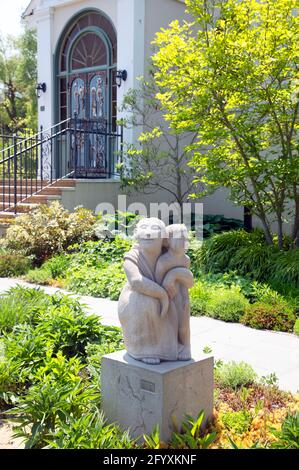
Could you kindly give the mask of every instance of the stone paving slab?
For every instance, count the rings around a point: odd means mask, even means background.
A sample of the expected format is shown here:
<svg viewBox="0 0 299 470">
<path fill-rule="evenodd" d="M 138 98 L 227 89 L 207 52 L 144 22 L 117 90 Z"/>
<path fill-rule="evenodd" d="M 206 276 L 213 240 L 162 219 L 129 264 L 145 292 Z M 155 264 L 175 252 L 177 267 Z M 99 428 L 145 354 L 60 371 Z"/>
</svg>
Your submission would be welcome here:
<svg viewBox="0 0 299 470">
<path fill-rule="evenodd" d="M 274 372 L 277 376 L 280 388 L 295 392 L 299 391 L 299 338 L 292 334 L 279 332 L 255 330 L 240 324 L 224 322 L 206 317 L 191 317 L 192 350 L 197 353 L 202 351 L 207 346 L 212 349 L 212 353 L 216 358 L 225 361 L 244 361 L 250 364 L 260 376 L 264 376 Z M 100 316 L 104 325 L 120 326 L 117 314 L 117 302 L 110 300 L 72 294 L 87 306 L 87 311 Z M 38 287 L 50 294 L 60 291 L 67 295 L 72 293 L 54 287 L 44 286 L 37 286 L 19 280 L 8 278 L 0 278 L 0 293 L 18 284 L 30 287 Z"/>
</svg>

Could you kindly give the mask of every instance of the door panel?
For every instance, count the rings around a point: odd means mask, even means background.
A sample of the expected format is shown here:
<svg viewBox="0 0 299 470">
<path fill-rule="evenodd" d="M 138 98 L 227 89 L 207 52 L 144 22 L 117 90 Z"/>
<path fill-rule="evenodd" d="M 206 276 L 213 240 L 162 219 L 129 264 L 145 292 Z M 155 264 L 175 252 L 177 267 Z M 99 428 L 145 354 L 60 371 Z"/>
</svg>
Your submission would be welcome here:
<svg viewBox="0 0 299 470">
<path fill-rule="evenodd" d="M 107 160 L 107 133 L 108 111 L 109 110 L 108 101 L 107 72 L 105 71 L 92 72 L 94 73 L 77 74 L 72 77 L 69 88 L 70 92 L 70 115 L 74 120 L 75 130 L 71 144 L 71 153 L 76 175 L 81 177 L 104 176 L 108 169 Z"/>
</svg>

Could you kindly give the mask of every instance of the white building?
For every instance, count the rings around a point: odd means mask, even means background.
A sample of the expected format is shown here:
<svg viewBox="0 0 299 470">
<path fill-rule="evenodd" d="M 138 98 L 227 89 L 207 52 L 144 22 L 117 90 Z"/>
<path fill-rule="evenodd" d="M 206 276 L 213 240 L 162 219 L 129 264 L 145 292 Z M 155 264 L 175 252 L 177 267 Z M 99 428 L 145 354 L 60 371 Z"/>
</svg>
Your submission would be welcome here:
<svg viewBox="0 0 299 470">
<path fill-rule="evenodd" d="M 186 18 L 184 0 L 31 0 L 22 17 L 29 27 L 37 28 L 38 46 L 38 82 L 41 88 L 38 103 L 39 126 L 43 127 L 45 134 L 53 126 L 68 119 L 73 119 L 73 126 L 79 129 L 83 140 L 64 135 L 64 125 L 52 128 L 51 134 L 59 134 L 59 147 L 56 146 L 54 161 L 48 162 L 44 155 L 44 176 L 47 165 L 51 167 L 51 175 L 54 179 L 63 177 L 75 169 L 75 182 L 73 187 L 62 191 L 61 195 L 63 204 L 70 209 L 80 204 L 93 209 L 102 201 L 108 201 L 115 205 L 120 191 L 119 182 L 115 172 L 115 148 L 120 139 L 115 120 L 120 117 L 117 110 L 126 92 L 136 85 L 136 78 L 145 74 L 147 64 L 147 60 L 151 53 L 151 43 L 156 33 L 162 27 L 167 27 L 172 20 Z M 242 218 L 242 208 L 234 208 L 226 202 L 222 193 L 208 198 L 205 208 L 205 213 L 215 213 Z M 168 195 L 156 192 L 148 201 L 168 201 Z M 134 141 L 134 131 L 126 131 L 124 138 L 127 141 Z M 144 197 L 137 195 L 132 200 L 143 202 Z M 86 127 L 89 120 L 93 122 Z M 81 144 L 85 138 L 85 146 Z"/>
</svg>

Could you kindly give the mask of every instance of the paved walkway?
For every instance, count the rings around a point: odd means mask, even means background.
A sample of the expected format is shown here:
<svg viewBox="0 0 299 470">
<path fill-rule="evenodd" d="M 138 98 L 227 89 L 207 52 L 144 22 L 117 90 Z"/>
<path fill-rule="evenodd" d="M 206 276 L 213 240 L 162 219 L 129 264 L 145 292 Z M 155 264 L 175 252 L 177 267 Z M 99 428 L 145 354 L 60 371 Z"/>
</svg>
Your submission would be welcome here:
<svg viewBox="0 0 299 470">
<path fill-rule="evenodd" d="M 227 361 L 244 361 L 250 364 L 261 377 L 275 372 L 278 378 L 280 388 L 295 392 L 299 391 L 299 338 L 292 334 L 251 329 L 240 324 L 228 323 L 205 317 L 191 317 L 192 349 L 202 352 L 207 345 L 210 349 L 215 358 Z M 119 326 L 117 314 L 117 302 L 88 296 L 76 296 L 87 308 L 89 312 L 100 316 L 103 324 Z M 0 283 L 0 293 L 17 284 L 33 287 L 37 286 L 13 279 L 1 278 Z M 52 287 L 42 287 L 47 293 L 51 294 L 57 291 L 68 292 Z"/>
</svg>

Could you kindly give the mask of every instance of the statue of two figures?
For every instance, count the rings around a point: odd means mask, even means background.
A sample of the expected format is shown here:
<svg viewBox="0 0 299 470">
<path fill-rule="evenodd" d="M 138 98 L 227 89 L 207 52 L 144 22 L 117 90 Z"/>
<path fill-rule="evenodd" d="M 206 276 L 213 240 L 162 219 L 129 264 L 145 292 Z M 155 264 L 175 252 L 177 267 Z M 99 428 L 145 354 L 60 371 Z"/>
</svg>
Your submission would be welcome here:
<svg viewBox="0 0 299 470">
<path fill-rule="evenodd" d="M 188 246 L 188 234 L 185 225 L 173 225 L 166 227 L 161 220 L 154 218 L 147 218 L 140 221 L 137 225 L 135 235 L 137 243 L 125 256 L 124 267 L 128 281 L 122 291 L 119 301 L 118 313 L 124 336 L 124 341 L 128 354 L 134 358 L 148 364 L 158 364 L 162 361 L 190 360 L 191 356 L 190 337 L 190 318 L 189 295 L 188 289 L 193 286 L 193 276 L 190 270 L 190 260 L 186 253 Z"/>
</svg>

